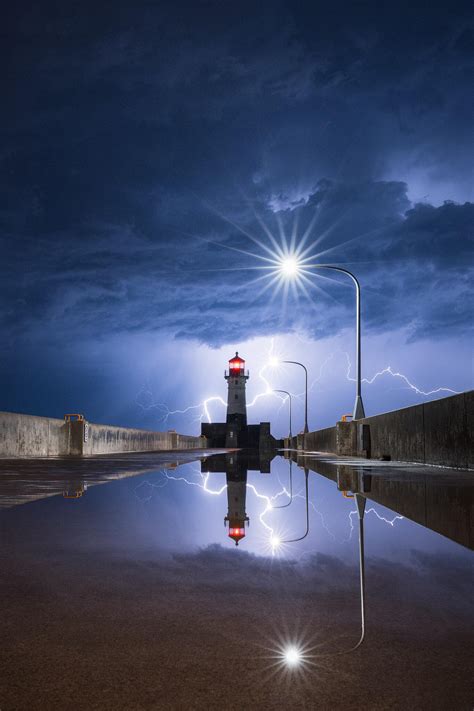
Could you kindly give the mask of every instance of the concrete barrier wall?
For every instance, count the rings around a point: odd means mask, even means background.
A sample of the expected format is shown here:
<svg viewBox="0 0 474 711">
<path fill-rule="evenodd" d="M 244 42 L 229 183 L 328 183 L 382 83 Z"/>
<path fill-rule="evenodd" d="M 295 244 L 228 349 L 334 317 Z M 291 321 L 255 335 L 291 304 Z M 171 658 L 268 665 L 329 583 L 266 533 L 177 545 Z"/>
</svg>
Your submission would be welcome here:
<svg viewBox="0 0 474 711">
<path fill-rule="evenodd" d="M 304 446 L 305 450 L 330 452 L 335 453 L 336 451 L 336 430 L 335 426 L 330 428 L 326 428 L 318 431 L 308 433 L 305 437 L 304 442 Z"/>
<path fill-rule="evenodd" d="M 69 454 L 70 434 L 68 425 L 64 420 L 4 412 L 0 412 L 0 457 L 36 457 L 61 456 Z"/>
<path fill-rule="evenodd" d="M 474 390 L 456 395 L 348 423 L 339 422 L 336 427 L 309 433 L 305 438 L 305 450 L 334 452 L 339 455 L 360 456 L 366 455 L 377 459 L 384 458 L 400 461 L 407 461 L 454 467 L 463 469 L 474 468 Z"/>
<path fill-rule="evenodd" d="M 402 461 L 425 462 L 425 440 L 424 411 L 425 405 L 420 405 L 386 413 L 372 417 L 365 418 L 357 423 L 351 423 L 355 427 L 360 423 L 368 424 L 370 429 L 370 456 L 374 458 L 389 457 L 393 460 Z"/>
<path fill-rule="evenodd" d="M 12 413 L 0 412 L 0 457 L 22 457 L 75 456 L 135 452 L 182 450 L 207 447 L 207 441 L 203 437 L 184 435 L 174 432 L 159 432 L 86 423 L 81 421 L 67 422 L 63 420 Z"/>
<path fill-rule="evenodd" d="M 206 447 L 206 438 L 184 435 L 174 432 L 159 432 L 89 423 L 87 441 L 83 441 L 82 454 L 87 455 L 120 453 L 193 449 Z M 83 423 L 72 423 L 75 425 Z"/>
<path fill-rule="evenodd" d="M 143 451 L 170 450 L 178 447 L 173 447 L 172 433 L 162 432 L 156 432 L 103 425 L 89 423 L 87 441 L 83 442 L 82 454 L 87 455 L 120 453 Z M 73 423 L 81 425 L 83 423 Z"/>
</svg>

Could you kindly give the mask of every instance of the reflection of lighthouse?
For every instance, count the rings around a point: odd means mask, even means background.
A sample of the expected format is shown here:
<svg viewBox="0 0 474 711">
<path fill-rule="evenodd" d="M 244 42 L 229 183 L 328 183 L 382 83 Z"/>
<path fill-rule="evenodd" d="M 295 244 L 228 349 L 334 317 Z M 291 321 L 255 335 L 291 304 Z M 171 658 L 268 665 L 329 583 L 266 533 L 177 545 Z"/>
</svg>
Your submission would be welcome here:
<svg viewBox="0 0 474 711">
<path fill-rule="evenodd" d="M 247 475 L 247 469 L 244 463 L 234 456 L 227 457 L 226 473 L 228 506 L 228 513 L 224 520 L 224 524 L 229 524 L 229 537 L 234 539 L 236 546 L 245 535 L 245 524 L 249 522 L 249 518 L 246 513 L 246 497 Z"/>
<path fill-rule="evenodd" d="M 246 396 L 246 382 L 250 376 L 245 373 L 245 362 L 236 352 L 235 357 L 229 361 L 229 372 L 224 374 L 228 384 L 227 416 L 226 420 L 227 426 L 225 446 L 230 448 L 238 446 L 240 438 L 240 432 L 247 427 Z"/>
</svg>

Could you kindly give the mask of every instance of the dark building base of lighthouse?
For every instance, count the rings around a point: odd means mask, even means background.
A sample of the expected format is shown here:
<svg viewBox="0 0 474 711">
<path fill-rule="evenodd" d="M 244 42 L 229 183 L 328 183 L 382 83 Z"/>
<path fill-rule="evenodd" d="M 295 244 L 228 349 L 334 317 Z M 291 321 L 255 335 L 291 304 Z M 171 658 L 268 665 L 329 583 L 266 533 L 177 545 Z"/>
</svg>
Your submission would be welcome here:
<svg viewBox="0 0 474 711">
<path fill-rule="evenodd" d="M 270 434 L 270 422 L 264 422 L 254 425 L 248 425 L 238 416 L 232 416 L 227 423 L 201 423 L 201 435 L 207 438 L 209 447 L 214 448 L 240 448 L 267 451 L 275 450 L 284 446 L 283 440 L 276 439 Z"/>
</svg>

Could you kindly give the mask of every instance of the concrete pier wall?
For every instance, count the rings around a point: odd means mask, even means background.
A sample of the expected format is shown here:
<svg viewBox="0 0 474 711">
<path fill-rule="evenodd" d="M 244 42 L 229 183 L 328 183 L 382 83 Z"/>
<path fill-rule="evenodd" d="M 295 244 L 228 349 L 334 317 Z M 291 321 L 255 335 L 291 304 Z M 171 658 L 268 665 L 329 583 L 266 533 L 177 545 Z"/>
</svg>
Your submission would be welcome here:
<svg viewBox="0 0 474 711">
<path fill-rule="evenodd" d="M 96 424 L 82 421 L 67 422 L 63 420 L 15 413 L 0 412 L 0 457 L 27 457 L 76 456 L 136 452 L 166 451 L 205 448 L 207 444 L 206 438 L 180 434 L 173 431 L 165 432 L 158 432 Z"/>
<path fill-rule="evenodd" d="M 365 456 L 378 459 L 417 462 L 465 469 L 474 468 L 474 390 L 414 406 L 366 418 L 353 422 L 338 422 L 335 427 L 308 433 L 305 437 L 304 449 L 308 451 L 325 451 L 347 456 Z"/>
<path fill-rule="evenodd" d="M 310 432 L 305 436 L 304 443 L 304 448 L 309 450 L 330 452 L 335 453 L 336 451 L 336 430 L 335 426 L 330 428 L 326 428 L 318 431 Z"/>
<path fill-rule="evenodd" d="M 67 423 L 63 420 L 14 413 L 0 412 L 0 457 L 33 457 L 64 456 L 69 454 L 70 444 L 70 430 Z"/>
</svg>

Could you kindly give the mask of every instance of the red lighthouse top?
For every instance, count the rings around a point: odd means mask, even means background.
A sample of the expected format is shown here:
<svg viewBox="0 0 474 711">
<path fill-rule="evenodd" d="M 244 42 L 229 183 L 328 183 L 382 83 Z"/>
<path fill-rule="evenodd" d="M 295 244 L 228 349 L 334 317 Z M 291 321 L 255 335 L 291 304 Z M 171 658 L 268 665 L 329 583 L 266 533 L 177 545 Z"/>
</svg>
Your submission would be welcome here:
<svg viewBox="0 0 474 711">
<path fill-rule="evenodd" d="M 233 539 L 236 545 L 238 546 L 240 540 L 245 537 L 245 531 L 244 522 L 231 522 L 234 524 L 229 527 L 229 531 L 228 536 Z"/>
<path fill-rule="evenodd" d="M 244 375 L 245 364 L 245 360 L 239 357 L 238 352 L 236 352 L 235 356 L 229 362 L 229 371 L 231 376 Z"/>
</svg>

